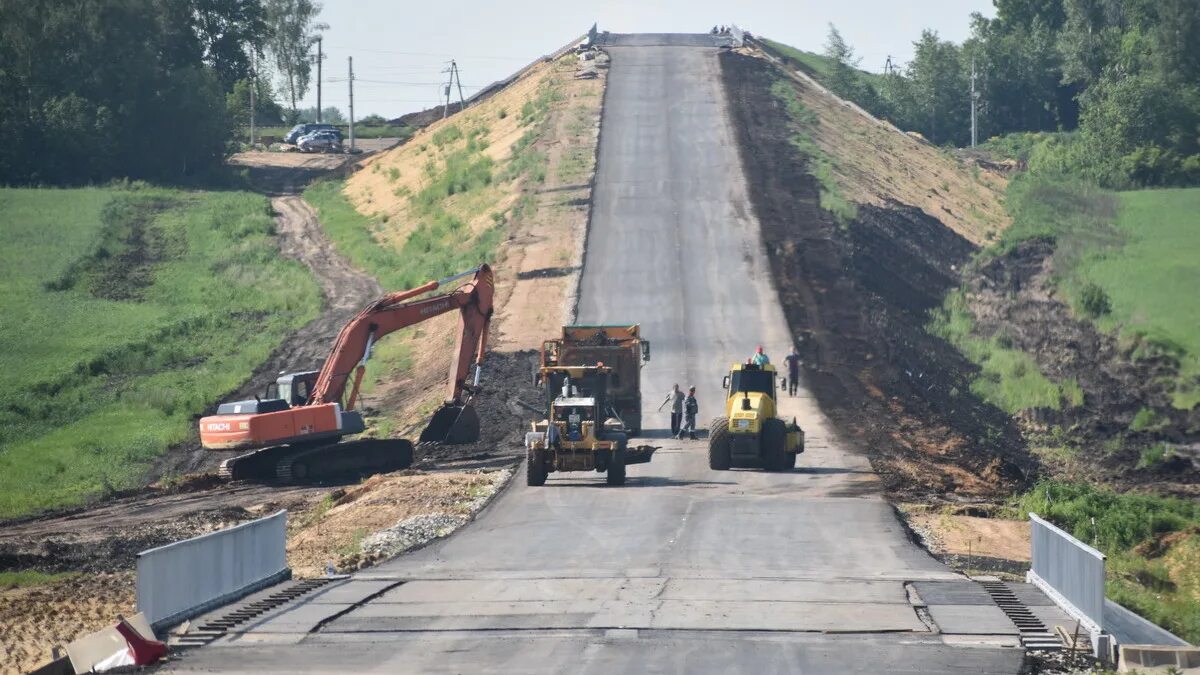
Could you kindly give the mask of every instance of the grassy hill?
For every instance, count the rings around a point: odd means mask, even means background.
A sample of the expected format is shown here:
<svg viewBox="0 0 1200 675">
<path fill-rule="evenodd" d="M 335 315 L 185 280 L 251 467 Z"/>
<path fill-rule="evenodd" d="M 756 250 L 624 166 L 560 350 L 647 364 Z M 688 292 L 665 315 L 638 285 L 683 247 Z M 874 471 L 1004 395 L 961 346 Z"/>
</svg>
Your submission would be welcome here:
<svg viewBox="0 0 1200 675">
<path fill-rule="evenodd" d="M 321 304 L 318 285 L 301 265 L 279 258 L 273 241 L 273 220 L 265 197 L 239 192 L 201 193 L 133 186 L 129 188 L 48 189 L 0 189 L 4 246 L 0 251 L 0 368 L 0 518 L 79 503 L 104 493 L 138 486 L 164 449 L 189 437 L 197 414 L 244 379 L 289 332 L 315 316 Z"/>
<path fill-rule="evenodd" d="M 829 76 L 832 70 L 834 61 L 821 54 L 806 51 L 778 42 L 764 38 L 759 38 L 760 42 L 764 44 L 784 58 L 793 61 L 806 72 L 819 80 L 823 80 Z M 860 70 L 860 74 L 865 81 L 878 88 L 882 82 L 884 75 Z"/>
</svg>

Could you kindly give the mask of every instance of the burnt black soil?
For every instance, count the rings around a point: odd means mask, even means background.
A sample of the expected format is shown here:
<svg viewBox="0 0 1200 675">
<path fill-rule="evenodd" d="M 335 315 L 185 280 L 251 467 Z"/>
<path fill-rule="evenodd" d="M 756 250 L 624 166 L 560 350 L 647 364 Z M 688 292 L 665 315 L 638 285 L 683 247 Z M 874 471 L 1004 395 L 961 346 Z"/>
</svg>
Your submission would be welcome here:
<svg viewBox="0 0 1200 675">
<path fill-rule="evenodd" d="M 1151 483 L 1161 492 L 1200 484 L 1200 463 L 1182 453 L 1183 447 L 1200 445 L 1200 407 L 1186 412 L 1172 406 L 1172 388 L 1181 366 L 1176 354 L 1139 339 L 1125 341 L 1098 331 L 1093 323 L 1075 317 L 1070 307 L 1057 296 L 1053 279 L 1055 246 L 1053 241 L 1034 239 L 1017 244 L 1002 254 L 982 259 L 971 270 L 966 288 L 967 303 L 975 317 L 975 332 L 983 337 L 999 339 L 1033 356 L 1042 372 L 1056 382 L 1075 381 L 1084 394 L 1082 403 L 1059 410 L 1037 409 L 1023 415 L 1032 434 L 1047 434 L 1049 445 L 1073 444 L 1086 459 L 1071 467 L 1071 473 L 1084 472 L 1091 479 L 1128 486 Z M 1137 468 L 1142 450 L 1163 442 L 1181 449 L 1156 465 Z M 1153 421 L 1134 430 L 1135 416 L 1142 410 L 1154 411 Z"/>
<path fill-rule="evenodd" d="M 806 159 L 790 144 L 789 118 L 769 88 L 783 75 L 768 61 L 728 52 L 720 56 L 722 73 L 749 187 L 782 304 L 805 361 L 807 381 L 822 408 L 842 432 L 869 452 L 873 465 L 891 492 L 912 495 L 951 492 L 982 497 L 1008 494 L 1028 483 L 1036 468 L 1011 417 L 970 393 L 969 383 L 978 370 L 947 342 L 925 331 L 930 312 L 959 281 L 958 272 L 974 253 L 974 246 L 919 209 L 896 203 L 884 207 L 860 206 L 856 220 L 841 228 L 819 205 L 819 184 L 807 172 Z"/>
</svg>

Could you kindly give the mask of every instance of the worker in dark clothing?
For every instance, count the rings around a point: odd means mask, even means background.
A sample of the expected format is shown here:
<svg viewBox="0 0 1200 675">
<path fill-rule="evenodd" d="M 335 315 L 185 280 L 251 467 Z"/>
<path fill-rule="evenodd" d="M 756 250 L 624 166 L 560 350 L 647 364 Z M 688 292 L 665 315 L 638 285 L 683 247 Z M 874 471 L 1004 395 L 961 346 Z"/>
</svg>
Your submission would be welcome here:
<svg viewBox="0 0 1200 675">
<path fill-rule="evenodd" d="M 784 359 L 788 373 L 787 387 L 790 396 L 795 396 L 797 391 L 799 374 L 801 363 L 801 359 L 797 347 L 793 346 L 791 352 Z"/>
<path fill-rule="evenodd" d="M 698 413 L 698 403 L 695 395 L 696 387 L 690 387 L 684 403 L 684 425 L 680 430 L 676 437 L 681 439 L 684 433 L 688 433 L 690 440 L 696 440 L 696 417 Z"/>
<path fill-rule="evenodd" d="M 684 408 L 684 403 L 685 397 L 678 384 L 674 384 L 672 392 L 669 392 L 664 403 L 670 403 L 671 407 L 671 432 L 672 436 L 677 437 L 680 432 Z"/>
</svg>

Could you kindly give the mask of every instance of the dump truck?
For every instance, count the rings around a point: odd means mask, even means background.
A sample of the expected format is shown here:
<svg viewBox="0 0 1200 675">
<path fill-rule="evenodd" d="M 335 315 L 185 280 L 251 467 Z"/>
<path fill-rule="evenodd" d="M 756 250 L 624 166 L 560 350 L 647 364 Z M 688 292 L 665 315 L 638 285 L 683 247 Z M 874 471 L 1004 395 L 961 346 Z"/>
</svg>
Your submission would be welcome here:
<svg viewBox="0 0 1200 675">
<path fill-rule="evenodd" d="M 709 463 L 712 470 L 727 470 L 735 466 L 760 466 L 769 471 L 785 471 L 795 467 L 797 455 L 804 451 L 804 432 L 794 419 L 789 423 L 777 417 L 777 373 L 773 365 L 733 364 L 722 385 L 727 392 L 724 415 L 714 418 L 709 427 Z"/>
<path fill-rule="evenodd" d="M 607 485 L 624 485 L 627 465 L 649 462 L 657 447 L 645 445 L 630 448 L 624 423 L 610 414 L 609 386 L 616 369 L 599 364 L 583 366 L 552 366 L 539 368 L 537 381 L 545 392 L 546 418 L 533 421 L 525 440 L 527 452 L 527 485 L 543 486 L 550 472 L 591 471 L 606 473 Z"/>
<path fill-rule="evenodd" d="M 413 443 L 406 439 L 367 439 L 348 441 L 342 439 L 366 430 L 356 404 L 366 364 L 377 341 L 390 333 L 456 310 L 460 315 L 457 344 L 451 356 L 447 396 L 422 432 L 419 441 L 453 444 L 478 441 L 481 421 L 471 402 L 479 387 L 487 337 L 493 310 L 494 280 L 491 268 L 486 265 L 406 291 L 390 293 L 367 306 L 341 329 L 321 370 L 282 374 L 262 397 L 220 404 L 216 413 L 199 420 L 202 447 L 216 451 L 251 451 L 222 461 L 219 474 L 232 479 L 292 481 L 317 479 L 341 474 L 386 471 L 408 467 L 413 461 Z M 451 292 L 422 297 L 457 279 L 468 276 L 472 278 Z"/>
<path fill-rule="evenodd" d="M 538 377 L 537 368 L 564 366 L 604 365 L 611 369 L 611 380 L 608 395 L 610 405 L 618 419 L 623 423 L 627 434 L 634 437 L 642 431 L 641 406 L 641 366 L 650 359 L 650 342 L 641 337 L 639 324 L 627 325 L 564 325 L 561 338 L 543 341 L 539 366 L 535 367 L 534 378 Z"/>
</svg>

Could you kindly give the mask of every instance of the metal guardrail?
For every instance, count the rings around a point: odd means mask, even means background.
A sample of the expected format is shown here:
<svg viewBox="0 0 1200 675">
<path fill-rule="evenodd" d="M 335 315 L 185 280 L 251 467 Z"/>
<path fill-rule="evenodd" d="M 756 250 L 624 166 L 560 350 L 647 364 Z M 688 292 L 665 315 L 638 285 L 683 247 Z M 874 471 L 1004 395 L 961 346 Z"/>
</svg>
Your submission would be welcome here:
<svg viewBox="0 0 1200 675">
<path fill-rule="evenodd" d="M 1031 527 L 1032 563 L 1026 579 L 1042 589 L 1061 607 L 1080 621 L 1083 627 L 1096 637 L 1103 632 L 1105 601 L 1105 555 L 1035 514 L 1030 512 Z"/>
<path fill-rule="evenodd" d="M 156 630 L 180 622 L 289 577 L 286 556 L 286 509 L 273 515 L 208 534 L 141 552 L 137 557 L 136 606 Z"/>
</svg>

